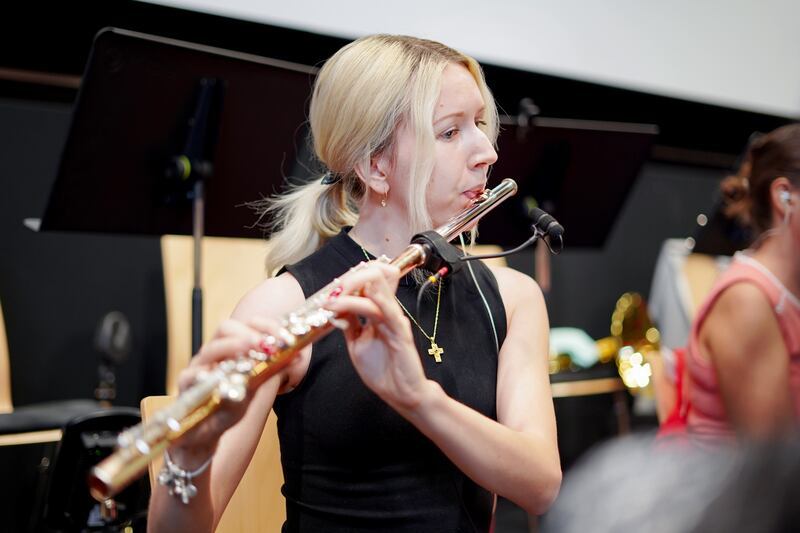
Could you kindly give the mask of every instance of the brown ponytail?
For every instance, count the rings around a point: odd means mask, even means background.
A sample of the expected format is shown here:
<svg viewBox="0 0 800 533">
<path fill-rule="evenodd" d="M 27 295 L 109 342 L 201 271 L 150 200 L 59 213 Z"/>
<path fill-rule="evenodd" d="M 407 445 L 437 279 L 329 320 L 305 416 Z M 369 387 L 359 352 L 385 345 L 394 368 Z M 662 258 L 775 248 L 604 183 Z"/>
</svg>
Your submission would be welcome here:
<svg viewBox="0 0 800 533">
<path fill-rule="evenodd" d="M 754 140 L 749 147 L 746 159 L 736 175 L 723 179 L 720 188 L 726 204 L 725 214 L 737 218 L 746 225 L 753 227 L 758 234 L 772 227 L 772 206 L 770 196 L 770 185 L 776 178 L 784 176 L 796 183 L 800 182 L 800 123 L 794 123 L 779 128 Z"/>
<path fill-rule="evenodd" d="M 753 223 L 751 215 L 752 205 L 752 201 L 749 192 L 749 174 L 750 166 L 749 161 L 745 161 L 737 174 L 728 176 L 721 182 L 720 187 L 724 205 L 724 213 L 726 217 L 735 219 L 741 223 L 744 227 L 751 227 Z"/>
</svg>

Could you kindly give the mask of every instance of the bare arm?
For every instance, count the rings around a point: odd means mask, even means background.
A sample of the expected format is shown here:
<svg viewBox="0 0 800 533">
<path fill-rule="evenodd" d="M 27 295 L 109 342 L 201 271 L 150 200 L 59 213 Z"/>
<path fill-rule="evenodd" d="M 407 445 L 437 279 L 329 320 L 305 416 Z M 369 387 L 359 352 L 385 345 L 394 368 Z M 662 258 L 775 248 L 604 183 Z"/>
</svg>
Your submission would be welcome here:
<svg viewBox="0 0 800 533">
<path fill-rule="evenodd" d="M 148 531 L 213 531 L 244 473 L 252 457 L 279 389 L 297 369 L 298 365 L 291 365 L 280 373 L 272 377 L 248 395 L 248 400 L 242 405 L 227 403 L 201 425 L 169 450 L 174 463 L 187 470 L 194 470 L 213 454 L 213 460 L 209 469 L 193 481 L 197 488 L 197 495 L 186 506 L 177 498 L 169 495 L 165 487 L 154 486 L 149 509 Z M 276 318 L 297 307 L 303 300 L 302 291 L 293 277 L 285 275 L 266 281 L 245 296 L 237 306 L 231 320 L 222 324 L 212 340 L 205 344 L 181 377 L 183 387 L 188 385 L 199 370 L 256 346 L 262 333 L 275 327 L 269 317 Z"/>
<path fill-rule="evenodd" d="M 698 333 L 702 353 L 713 363 L 718 379 L 723 402 L 732 425 L 743 436 L 759 438 L 771 437 L 786 431 L 792 427 L 794 416 L 789 385 L 789 357 L 773 310 L 765 295 L 754 285 L 747 283 L 736 283 L 721 294 Z"/>
<path fill-rule="evenodd" d="M 332 304 L 332 308 L 367 317 L 368 321 L 363 327 L 355 320 L 345 332 L 351 357 L 364 383 L 433 441 L 462 471 L 483 487 L 510 499 L 531 513 L 543 513 L 553 501 L 560 485 L 561 475 L 557 448 L 555 422 L 547 368 L 548 340 L 548 321 L 541 291 L 532 279 L 518 272 L 503 268 L 495 271 L 507 311 L 508 332 L 500 352 L 497 385 L 498 421 L 494 421 L 447 396 L 437 383 L 426 378 L 413 343 L 409 322 L 394 301 L 396 279 L 385 265 L 360 271 L 367 298 L 344 297 Z"/>
<path fill-rule="evenodd" d="M 556 425 L 548 374 L 549 326 L 544 300 L 538 285 L 529 277 L 516 271 L 502 267 L 493 269 L 507 310 L 508 330 L 500 352 L 497 385 L 497 423 L 447 396 L 438 386 L 432 386 L 428 397 L 407 416 L 421 431 L 434 440 L 455 464 L 480 485 L 509 499 L 533 514 L 541 514 L 553 503 L 560 485 L 561 475 L 556 438 Z"/>
</svg>

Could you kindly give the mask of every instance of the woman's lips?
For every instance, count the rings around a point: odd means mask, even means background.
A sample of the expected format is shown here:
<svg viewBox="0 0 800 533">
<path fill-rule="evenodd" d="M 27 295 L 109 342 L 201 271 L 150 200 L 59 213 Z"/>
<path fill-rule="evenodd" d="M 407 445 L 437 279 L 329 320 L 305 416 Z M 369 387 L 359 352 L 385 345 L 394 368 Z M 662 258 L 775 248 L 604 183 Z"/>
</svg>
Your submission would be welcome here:
<svg viewBox="0 0 800 533">
<path fill-rule="evenodd" d="M 465 191 L 463 194 L 467 196 L 471 200 L 475 200 L 483 196 L 485 190 L 485 186 L 481 186 Z"/>
</svg>

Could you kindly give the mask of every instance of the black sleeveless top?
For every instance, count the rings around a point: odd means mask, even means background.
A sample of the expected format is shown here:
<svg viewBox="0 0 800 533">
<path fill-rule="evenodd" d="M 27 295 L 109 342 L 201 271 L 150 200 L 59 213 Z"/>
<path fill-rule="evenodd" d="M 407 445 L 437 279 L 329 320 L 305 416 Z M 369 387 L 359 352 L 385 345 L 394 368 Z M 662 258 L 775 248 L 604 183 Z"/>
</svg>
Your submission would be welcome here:
<svg viewBox="0 0 800 533">
<path fill-rule="evenodd" d="M 283 532 L 336 532 L 381 531 L 425 533 L 488 531 L 494 497 L 459 471 L 435 445 L 365 386 L 351 364 L 342 332 L 336 331 L 314 344 L 307 374 L 293 391 L 278 396 L 274 404 L 280 441 L 287 515 Z M 445 350 L 438 365 L 427 352 L 431 343 L 411 324 L 427 377 L 440 383 L 447 395 L 496 420 L 496 384 L 498 355 L 489 314 L 477 290 L 467 267 L 444 280 L 436 341 Z M 286 269 L 297 279 L 307 297 L 365 258 L 362 250 L 344 230 L 309 257 Z M 506 315 L 494 277 L 486 266 L 476 261 L 471 265 L 490 308 L 501 345 L 506 333 Z M 401 280 L 397 295 L 407 310 L 415 313 L 417 286 L 407 277 Z M 424 298 L 418 323 L 432 334 L 436 304 L 435 298 Z"/>
</svg>

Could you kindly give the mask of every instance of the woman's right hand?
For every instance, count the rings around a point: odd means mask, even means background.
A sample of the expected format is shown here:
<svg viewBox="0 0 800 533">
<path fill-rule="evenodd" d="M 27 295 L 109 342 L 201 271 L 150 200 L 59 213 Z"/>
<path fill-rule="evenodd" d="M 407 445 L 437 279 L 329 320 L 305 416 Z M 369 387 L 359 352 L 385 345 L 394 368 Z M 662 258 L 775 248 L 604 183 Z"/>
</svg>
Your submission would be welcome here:
<svg viewBox="0 0 800 533">
<path fill-rule="evenodd" d="M 246 323 L 233 319 L 226 320 L 218 328 L 211 339 L 205 343 L 186 369 L 181 372 L 178 382 L 181 393 L 190 388 L 204 372 L 212 371 L 220 362 L 229 359 L 236 359 L 246 355 L 251 349 L 260 350 L 259 346 L 266 335 L 272 334 L 278 330 L 278 321 L 261 317 L 253 317 Z M 252 383 L 242 401 L 223 400 L 219 407 L 208 417 L 181 437 L 169 450 L 172 460 L 186 470 L 192 470 L 198 467 L 213 454 L 223 433 L 240 420 L 246 411 L 254 395 Z"/>
</svg>

